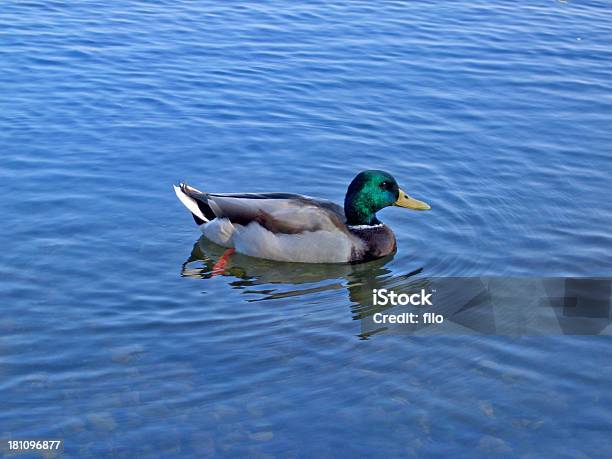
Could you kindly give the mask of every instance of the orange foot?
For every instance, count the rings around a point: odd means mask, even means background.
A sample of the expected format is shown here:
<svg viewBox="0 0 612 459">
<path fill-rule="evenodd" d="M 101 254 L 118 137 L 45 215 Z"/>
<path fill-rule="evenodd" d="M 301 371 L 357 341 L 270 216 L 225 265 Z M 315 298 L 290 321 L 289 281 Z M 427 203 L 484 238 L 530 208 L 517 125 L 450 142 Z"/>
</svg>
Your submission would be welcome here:
<svg viewBox="0 0 612 459">
<path fill-rule="evenodd" d="M 211 277 L 215 277 L 216 275 L 223 274 L 226 266 L 229 260 L 229 258 L 235 251 L 234 247 L 226 250 L 216 263 L 213 265 L 212 270 Z"/>
</svg>

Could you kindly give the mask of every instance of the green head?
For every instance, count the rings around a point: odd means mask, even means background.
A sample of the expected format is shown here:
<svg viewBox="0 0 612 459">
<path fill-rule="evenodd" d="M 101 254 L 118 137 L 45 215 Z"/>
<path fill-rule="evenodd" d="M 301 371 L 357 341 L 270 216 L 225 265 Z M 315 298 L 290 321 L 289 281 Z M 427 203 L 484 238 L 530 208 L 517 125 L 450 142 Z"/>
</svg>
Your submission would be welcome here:
<svg viewBox="0 0 612 459">
<path fill-rule="evenodd" d="M 380 223 L 376 217 L 376 212 L 386 207 L 394 205 L 415 210 L 430 210 L 429 206 L 425 203 L 409 197 L 406 193 L 401 190 L 393 176 L 386 172 L 377 170 L 368 170 L 360 173 L 355 177 L 349 186 L 344 200 L 344 210 L 348 225 L 374 225 Z"/>
</svg>

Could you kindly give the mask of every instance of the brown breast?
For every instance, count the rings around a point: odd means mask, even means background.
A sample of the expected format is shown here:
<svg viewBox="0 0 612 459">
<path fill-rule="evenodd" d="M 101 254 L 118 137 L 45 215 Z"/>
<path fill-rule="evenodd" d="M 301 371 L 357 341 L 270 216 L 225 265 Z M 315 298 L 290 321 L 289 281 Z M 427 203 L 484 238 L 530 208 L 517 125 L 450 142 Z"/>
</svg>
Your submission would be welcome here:
<svg viewBox="0 0 612 459">
<path fill-rule="evenodd" d="M 350 232 L 359 238 L 364 244 L 364 249 L 353 249 L 351 256 L 351 261 L 356 262 L 367 261 L 383 257 L 390 254 L 396 250 L 396 241 L 395 236 L 391 229 L 383 224 L 371 226 L 356 226 L 348 227 Z"/>
</svg>

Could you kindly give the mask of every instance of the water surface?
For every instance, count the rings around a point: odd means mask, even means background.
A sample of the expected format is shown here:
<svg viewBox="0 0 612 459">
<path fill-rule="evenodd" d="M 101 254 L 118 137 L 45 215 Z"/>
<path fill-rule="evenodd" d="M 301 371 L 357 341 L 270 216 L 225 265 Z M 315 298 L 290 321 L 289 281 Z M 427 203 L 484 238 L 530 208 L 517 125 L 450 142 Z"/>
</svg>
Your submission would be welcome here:
<svg viewBox="0 0 612 459">
<path fill-rule="evenodd" d="M 425 337 L 379 334 L 363 339 L 358 318 L 369 286 L 384 282 L 399 286 L 416 278 L 463 276 L 611 276 L 612 209 L 609 205 L 612 139 L 612 55 L 609 7 L 606 2 L 376 2 L 190 2 L 8 1 L 0 13 L 0 179 L 3 186 L 0 266 L 2 309 L 0 341 L 0 438 L 64 437 L 67 457 L 131 457 L 222 456 L 226 457 L 449 456 L 471 451 L 470 456 L 608 457 L 611 446 L 610 339 L 594 337 Z M 347 184 L 359 170 L 377 167 L 391 172 L 407 192 L 433 205 L 430 213 L 385 209 L 379 216 L 397 232 L 399 251 L 391 258 L 355 267 L 289 267 L 237 257 L 222 274 L 209 272 L 219 256 L 215 248 L 195 246 L 200 235 L 170 187 L 179 179 L 210 191 L 287 191 L 342 201 Z"/>
</svg>

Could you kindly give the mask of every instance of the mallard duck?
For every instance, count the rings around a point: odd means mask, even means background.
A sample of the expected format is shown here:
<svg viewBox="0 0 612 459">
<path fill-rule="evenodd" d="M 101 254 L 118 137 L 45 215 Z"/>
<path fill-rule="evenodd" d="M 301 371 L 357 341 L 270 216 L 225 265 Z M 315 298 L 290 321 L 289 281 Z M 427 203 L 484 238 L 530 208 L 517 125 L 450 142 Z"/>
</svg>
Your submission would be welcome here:
<svg viewBox="0 0 612 459">
<path fill-rule="evenodd" d="M 412 198 L 400 189 L 394 177 L 387 172 L 376 170 L 368 170 L 359 173 L 350 183 L 344 201 L 344 208 L 330 201 L 295 194 L 281 193 L 225 194 L 202 192 L 184 183 L 174 187 L 177 196 L 190 212 L 206 238 L 219 245 L 249 256 L 280 261 L 312 263 L 352 263 L 368 261 L 386 256 L 396 250 L 396 240 L 393 231 L 376 217 L 376 212 L 388 206 L 397 206 L 415 210 L 429 210 L 430 206 L 423 202 Z"/>
</svg>

